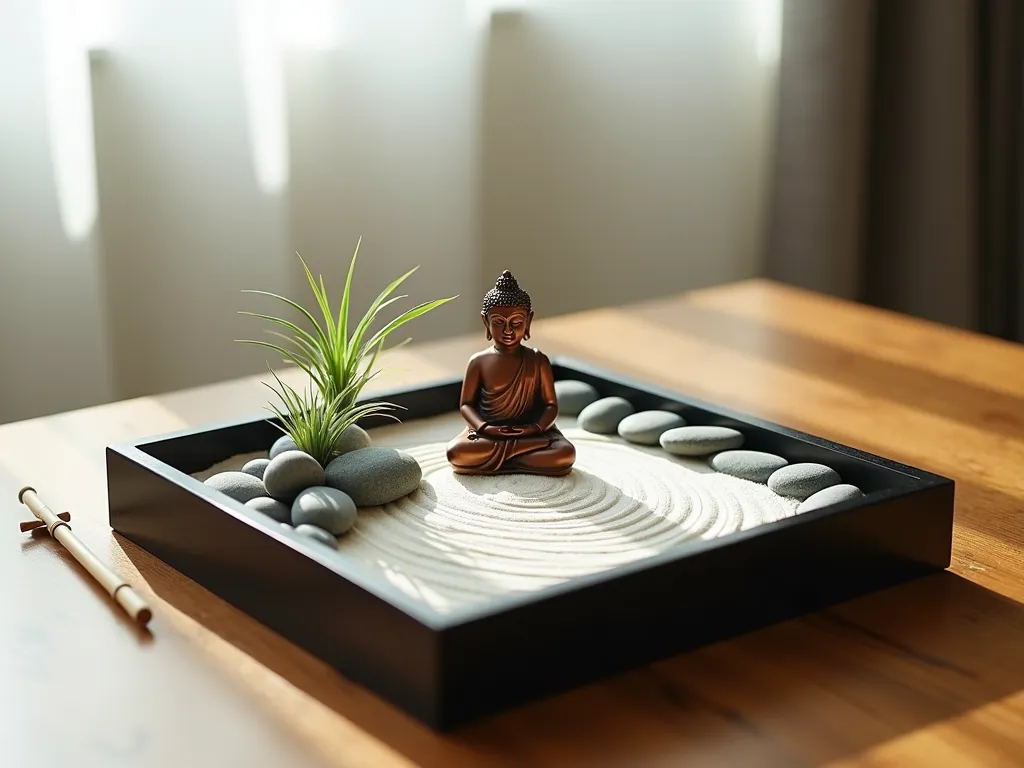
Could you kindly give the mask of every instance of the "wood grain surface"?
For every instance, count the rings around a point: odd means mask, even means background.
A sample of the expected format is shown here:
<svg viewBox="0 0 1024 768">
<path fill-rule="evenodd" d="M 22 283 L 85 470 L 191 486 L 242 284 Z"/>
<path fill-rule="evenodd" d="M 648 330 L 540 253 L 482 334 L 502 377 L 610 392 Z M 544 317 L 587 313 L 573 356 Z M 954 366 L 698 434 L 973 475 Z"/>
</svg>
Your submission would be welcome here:
<svg viewBox="0 0 1024 768">
<path fill-rule="evenodd" d="M 957 481 L 954 565 L 946 572 L 718 644 L 491 718 L 454 735 L 436 735 L 111 532 L 106 521 L 105 444 L 261 412 L 267 395 L 261 376 L 0 426 L 0 766 L 100 765 L 105 766 L 505 765 L 742 766 L 853 765 L 944 766 L 1024 765 L 1024 348 L 760 281 L 750 281 L 635 306 L 595 311 L 537 322 L 531 342 L 548 353 L 568 355 L 951 477 Z M 43 535 L 19 534 L 17 523 L 29 513 L 15 500 L 18 487 L 31 483 L 55 511 L 70 510 L 75 533 L 151 600 L 155 614 L 148 634 L 135 629 L 55 542 Z M 467 356 L 486 343 L 474 337 L 402 349 L 390 356 L 380 386 L 421 382 L 463 371 Z"/>
</svg>

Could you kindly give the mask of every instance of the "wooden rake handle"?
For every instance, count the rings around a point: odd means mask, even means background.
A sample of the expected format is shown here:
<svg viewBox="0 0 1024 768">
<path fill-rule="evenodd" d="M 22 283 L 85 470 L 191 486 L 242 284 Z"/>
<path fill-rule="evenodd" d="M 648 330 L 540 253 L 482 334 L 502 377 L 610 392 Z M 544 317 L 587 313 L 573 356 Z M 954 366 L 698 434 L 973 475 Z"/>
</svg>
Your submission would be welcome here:
<svg viewBox="0 0 1024 768">
<path fill-rule="evenodd" d="M 152 616 L 152 611 L 127 582 L 122 579 L 97 558 L 72 531 L 70 523 L 70 513 L 64 512 L 56 515 L 39 497 L 34 488 L 24 487 L 18 494 L 19 500 L 31 510 L 38 520 L 21 523 L 22 531 L 31 530 L 35 528 L 45 526 L 51 536 L 61 543 L 132 619 L 142 626 L 147 625 Z"/>
</svg>

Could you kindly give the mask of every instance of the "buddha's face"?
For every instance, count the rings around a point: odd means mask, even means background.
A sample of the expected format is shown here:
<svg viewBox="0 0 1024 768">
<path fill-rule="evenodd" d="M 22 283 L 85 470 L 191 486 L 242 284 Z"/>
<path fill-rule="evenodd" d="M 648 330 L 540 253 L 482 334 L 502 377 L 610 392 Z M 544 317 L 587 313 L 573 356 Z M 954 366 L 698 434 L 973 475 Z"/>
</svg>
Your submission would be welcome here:
<svg viewBox="0 0 1024 768">
<path fill-rule="evenodd" d="M 533 312 L 521 307 L 494 307 L 482 318 L 486 329 L 488 340 L 492 340 L 499 346 L 511 349 L 520 344 L 524 338 L 529 338 L 529 333 Z"/>
</svg>

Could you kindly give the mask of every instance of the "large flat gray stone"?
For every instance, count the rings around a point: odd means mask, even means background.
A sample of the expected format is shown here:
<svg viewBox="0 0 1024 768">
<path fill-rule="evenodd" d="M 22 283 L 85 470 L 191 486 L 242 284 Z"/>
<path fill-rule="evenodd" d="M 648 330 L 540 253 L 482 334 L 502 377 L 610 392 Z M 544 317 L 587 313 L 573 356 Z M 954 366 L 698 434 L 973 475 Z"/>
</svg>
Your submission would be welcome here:
<svg viewBox="0 0 1024 768">
<path fill-rule="evenodd" d="M 332 460 L 326 468 L 326 482 L 328 486 L 341 490 L 350 496 L 358 507 L 376 506 L 392 502 L 409 494 L 418 489 L 422 476 L 422 469 L 414 457 L 406 452 L 390 447 L 370 447 L 349 452 Z"/>
<path fill-rule="evenodd" d="M 336 536 L 342 535 L 353 527 L 357 519 L 357 510 L 354 501 L 344 492 L 328 487 L 316 487 L 306 489 L 299 493 L 292 504 L 291 513 L 292 522 L 297 532 L 303 524 L 323 529 Z"/>
<path fill-rule="evenodd" d="M 744 441 L 744 436 L 737 430 L 719 426 L 684 426 L 671 429 L 662 434 L 659 441 L 662 448 L 668 453 L 681 456 L 705 456 L 729 450 L 739 449 Z"/>
<path fill-rule="evenodd" d="M 621 397 L 614 396 L 600 399 L 586 406 L 579 414 L 577 423 L 580 428 L 596 434 L 615 434 L 621 420 L 635 412 L 634 406 L 627 400 Z"/>
<path fill-rule="evenodd" d="M 288 435 L 281 435 L 274 443 L 271 447 L 268 454 L 268 458 L 272 460 L 278 455 L 287 451 L 299 450 L 293 439 Z"/>
<path fill-rule="evenodd" d="M 618 424 L 617 431 L 620 437 L 630 442 L 645 445 L 657 445 L 662 434 L 671 429 L 685 426 L 686 422 L 682 417 L 673 412 L 661 410 L 649 410 L 628 415 Z"/>
<path fill-rule="evenodd" d="M 273 498 L 264 496 L 252 499 L 245 502 L 245 506 L 256 510 L 267 515 L 276 521 L 282 523 L 289 523 L 291 510 L 290 505 Z"/>
<path fill-rule="evenodd" d="M 289 503 L 304 489 L 325 484 L 325 471 L 318 461 L 309 454 L 296 450 L 281 452 L 271 460 L 264 472 L 263 481 L 267 491 L 274 498 Z"/>
<path fill-rule="evenodd" d="M 788 464 L 784 458 L 769 453 L 747 450 L 728 450 L 714 455 L 710 461 L 710 466 L 719 472 L 755 482 L 762 483 L 766 482 L 771 475 Z"/>
<path fill-rule="evenodd" d="M 559 416 L 577 416 L 585 407 L 599 399 L 599 394 L 593 386 L 585 382 L 574 380 L 558 380 L 554 385 L 558 404 Z"/>
<path fill-rule="evenodd" d="M 335 449 L 339 455 L 371 446 L 372 441 L 368 433 L 356 424 L 352 424 L 344 430 L 341 436 L 335 444 Z"/>
<path fill-rule="evenodd" d="M 838 503 L 863 497 L 863 492 L 854 485 L 841 483 L 826 488 L 812 494 L 797 507 L 797 512 L 804 512 L 829 506 Z"/>
<path fill-rule="evenodd" d="M 250 474 L 239 471 L 225 471 L 213 475 L 205 481 L 206 485 L 224 493 L 233 499 L 244 504 L 252 499 L 267 496 L 268 494 L 262 481 Z"/>
<path fill-rule="evenodd" d="M 822 464 L 806 462 L 786 466 L 779 469 L 770 476 L 767 481 L 768 487 L 779 495 L 804 500 L 816 493 L 827 488 L 841 483 L 841 478 L 836 471 Z"/>
<path fill-rule="evenodd" d="M 251 475 L 261 480 L 262 480 L 266 469 L 270 462 L 270 460 L 265 458 L 256 458 L 258 459 L 253 459 L 243 465 L 241 471 Z"/>
<path fill-rule="evenodd" d="M 319 527 L 308 524 L 300 524 L 294 528 L 294 532 L 323 544 L 333 549 L 337 548 L 338 542 L 337 538 L 331 533 Z"/>
</svg>

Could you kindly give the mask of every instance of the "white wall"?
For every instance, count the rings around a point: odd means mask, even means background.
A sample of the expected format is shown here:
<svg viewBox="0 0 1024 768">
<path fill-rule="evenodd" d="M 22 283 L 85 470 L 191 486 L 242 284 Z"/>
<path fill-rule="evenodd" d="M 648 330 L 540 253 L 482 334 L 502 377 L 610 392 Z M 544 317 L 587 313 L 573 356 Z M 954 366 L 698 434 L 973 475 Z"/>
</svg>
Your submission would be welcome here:
<svg viewBox="0 0 1024 768">
<path fill-rule="evenodd" d="M 95 229 L 75 238 L 66 237 L 60 211 L 51 140 L 51 116 L 43 51 L 45 43 L 40 7 L 32 0 L 0 1 L 0 421 L 81 406 L 110 398 L 113 393 L 102 280 L 100 276 L 101 239 Z"/>
<path fill-rule="evenodd" d="M 358 235 L 363 236 L 355 281 L 359 296 L 352 312 L 362 314 L 379 291 L 401 274 L 420 264 L 420 270 L 401 287 L 409 297 L 401 307 L 444 296 L 471 297 L 480 283 L 475 200 L 478 169 L 474 64 L 481 41 L 466 28 L 464 3 L 450 0 L 416 3 L 400 0 L 380 0 L 355 6 L 344 18 L 345 42 L 341 50 L 295 51 L 287 58 L 291 147 L 290 214 L 292 245 L 328 280 L 342 286 Z M 469 300 L 449 303 L 402 329 L 418 341 L 477 328 Z M 393 341 L 406 338 L 401 330 Z"/>
<path fill-rule="evenodd" d="M 93 66 L 103 259 L 118 396 L 130 396 L 199 384 L 229 377 L 252 367 L 263 355 L 232 341 L 242 335 L 251 335 L 254 327 L 236 312 L 246 304 L 241 289 L 258 288 L 294 293 L 288 277 L 289 239 L 285 196 L 262 192 L 254 175 L 239 62 L 234 4 L 223 0 L 135 0 L 122 6 L 120 43 Z"/>
<path fill-rule="evenodd" d="M 483 76 L 483 246 L 487 273 L 496 277 L 505 267 L 515 270 L 544 313 L 563 312 L 663 295 L 749 276 L 759 270 L 774 69 L 758 62 L 756 3 L 598 0 L 534 5 L 528 13 L 496 16 Z"/>
<path fill-rule="evenodd" d="M 99 211 L 94 227 L 76 241 L 62 231 L 47 126 L 39 16 L 32 0 L 17 0 L 0 8 L 0 216 L 0 345 L 6 370 L 0 391 L 0 421 L 266 370 L 266 354 L 232 340 L 260 333 L 262 326 L 236 311 L 277 307 L 239 292 L 254 287 L 308 299 L 295 256 L 297 249 L 337 292 L 357 238 L 362 236 L 355 311 L 362 311 L 383 284 L 417 263 L 423 268 L 407 285 L 413 302 L 459 292 L 465 298 L 408 327 L 417 341 L 475 329 L 480 296 L 504 267 L 514 269 L 544 315 L 663 294 L 755 274 L 759 268 L 764 179 L 770 133 L 774 70 L 757 58 L 757 0 L 530 2 L 522 11 L 498 13 L 489 30 L 467 14 L 486 3 L 324 0 L 306 33 L 332 29 L 324 47 L 290 47 L 277 58 L 255 9 L 271 9 L 275 0 L 140 0 L 113 2 L 119 23 L 107 53 L 91 66 Z M 60 360 L 61 378 L 47 385 L 37 371 Z M 49 294 L 46 313 L 32 312 L 37 290 L 44 283 Z M 308 0 L 283 6 L 316 9 Z"/>
</svg>

